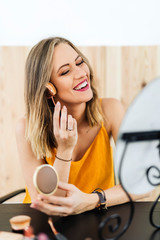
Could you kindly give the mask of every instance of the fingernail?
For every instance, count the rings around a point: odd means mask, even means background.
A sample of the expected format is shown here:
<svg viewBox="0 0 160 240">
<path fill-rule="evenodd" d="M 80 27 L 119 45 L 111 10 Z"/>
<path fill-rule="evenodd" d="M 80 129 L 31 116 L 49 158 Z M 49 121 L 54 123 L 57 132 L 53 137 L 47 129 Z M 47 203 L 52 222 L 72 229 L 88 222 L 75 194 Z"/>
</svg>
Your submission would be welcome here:
<svg viewBox="0 0 160 240">
<path fill-rule="evenodd" d="M 60 106 L 60 102 L 59 101 L 55 104 L 58 106 Z"/>
<path fill-rule="evenodd" d="M 65 105 L 64 104 L 63 108 L 65 111 L 67 109 Z"/>
</svg>

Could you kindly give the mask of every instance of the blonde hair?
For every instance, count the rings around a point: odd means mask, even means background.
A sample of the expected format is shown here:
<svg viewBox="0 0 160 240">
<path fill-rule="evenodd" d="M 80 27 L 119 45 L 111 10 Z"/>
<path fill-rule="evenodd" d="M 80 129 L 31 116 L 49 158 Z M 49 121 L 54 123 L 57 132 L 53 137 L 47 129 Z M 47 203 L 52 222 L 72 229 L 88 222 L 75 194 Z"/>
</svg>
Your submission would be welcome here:
<svg viewBox="0 0 160 240">
<path fill-rule="evenodd" d="M 57 143 L 55 137 L 53 133 L 53 113 L 55 107 L 51 106 L 46 94 L 46 84 L 50 81 L 51 77 L 53 62 L 53 55 L 54 49 L 58 44 L 63 43 L 69 44 L 82 58 L 84 62 L 88 65 L 90 72 L 91 88 L 93 92 L 93 97 L 90 101 L 86 103 L 86 118 L 90 126 L 95 126 L 93 125 L 99 124 L 103 121 L 103 117 L 96 89 L 94 85 L 93 76 L 93 72 L 91 66 L 86 58 L 71 42 L 66 39 L 59 37 L 55 37 L 53 38 L 48 38 L 41 41 L 32 48 L 27 58 L 25 71 L 26 75 L 25 80 L 25 86 L 24 91 L 26 110 L 26 139 L 30 141 L 32 149 L 37 158 L 51 157 L 53 149 L 57 147 Z"/>
</svg>

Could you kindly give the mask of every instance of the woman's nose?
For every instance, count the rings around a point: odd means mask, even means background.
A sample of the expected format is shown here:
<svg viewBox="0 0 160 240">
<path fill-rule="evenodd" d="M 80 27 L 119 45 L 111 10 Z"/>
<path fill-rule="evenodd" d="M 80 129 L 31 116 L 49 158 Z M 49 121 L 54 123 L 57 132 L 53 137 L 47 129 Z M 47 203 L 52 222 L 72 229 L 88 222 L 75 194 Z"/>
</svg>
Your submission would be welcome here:
<svg viewBox="0 0 160 240">
<path fill-rule="evenodd" d="M 74 77 L 75 79 L 79 79 L 85 77 L 87 75 L 85 70 L 82 68 L 78 66 L 75 66 L 74 71 Z"/>
</svg>

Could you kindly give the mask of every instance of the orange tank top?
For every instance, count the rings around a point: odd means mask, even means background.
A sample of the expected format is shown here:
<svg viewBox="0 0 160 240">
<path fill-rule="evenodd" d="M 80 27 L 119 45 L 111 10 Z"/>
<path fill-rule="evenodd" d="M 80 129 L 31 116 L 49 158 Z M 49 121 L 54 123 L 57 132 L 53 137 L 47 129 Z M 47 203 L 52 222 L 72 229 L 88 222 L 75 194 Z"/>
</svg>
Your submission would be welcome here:
<svg viewBox="0 0 160 240">
<path fill-rule="evenodd" d="M 103 123 L 97 135 L 92 143 L 87 150 L 82 158 L 78 161 L 71 162 L 71 165 L 69 177 L 69 183 L 72 183 L 82 191 L 86 193 L 90 193 L 95 190 L 94 189 L 98 188 L 107 189 L 113 187 L 115 183 L 114 182 L 114 174 L 113 159 L 112 150 L 109 137 Z M 53 165 L 55 157 L 56 152 L 54 148 L 53 153 L 53 157 L 51 158 L 47 158 L 46 160 L 48 164 Z M 24 203 L 30 203 L 31 201 L 28 190 L 26 188 L 26 196 L 24 200 Z"/>
</svg>

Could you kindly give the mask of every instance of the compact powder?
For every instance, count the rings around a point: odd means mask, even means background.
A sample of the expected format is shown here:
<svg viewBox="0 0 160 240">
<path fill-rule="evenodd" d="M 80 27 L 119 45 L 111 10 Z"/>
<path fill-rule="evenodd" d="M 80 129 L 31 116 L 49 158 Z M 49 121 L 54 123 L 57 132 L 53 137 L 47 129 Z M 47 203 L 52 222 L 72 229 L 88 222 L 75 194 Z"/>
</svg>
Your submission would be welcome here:
<svg viewBox="0 0 160 240">
<path fill-rule="evenodd" d="M 42 194 L 49 195 L 53 194 L 56 191 L 58 182 L 58 175 L 54 167 L 50 165 L 46 164 L 44 164 L 38 167 L 37 168 L 34 174 L 33 179 L 34 184 L 38 192 Z"/>
</svg>

